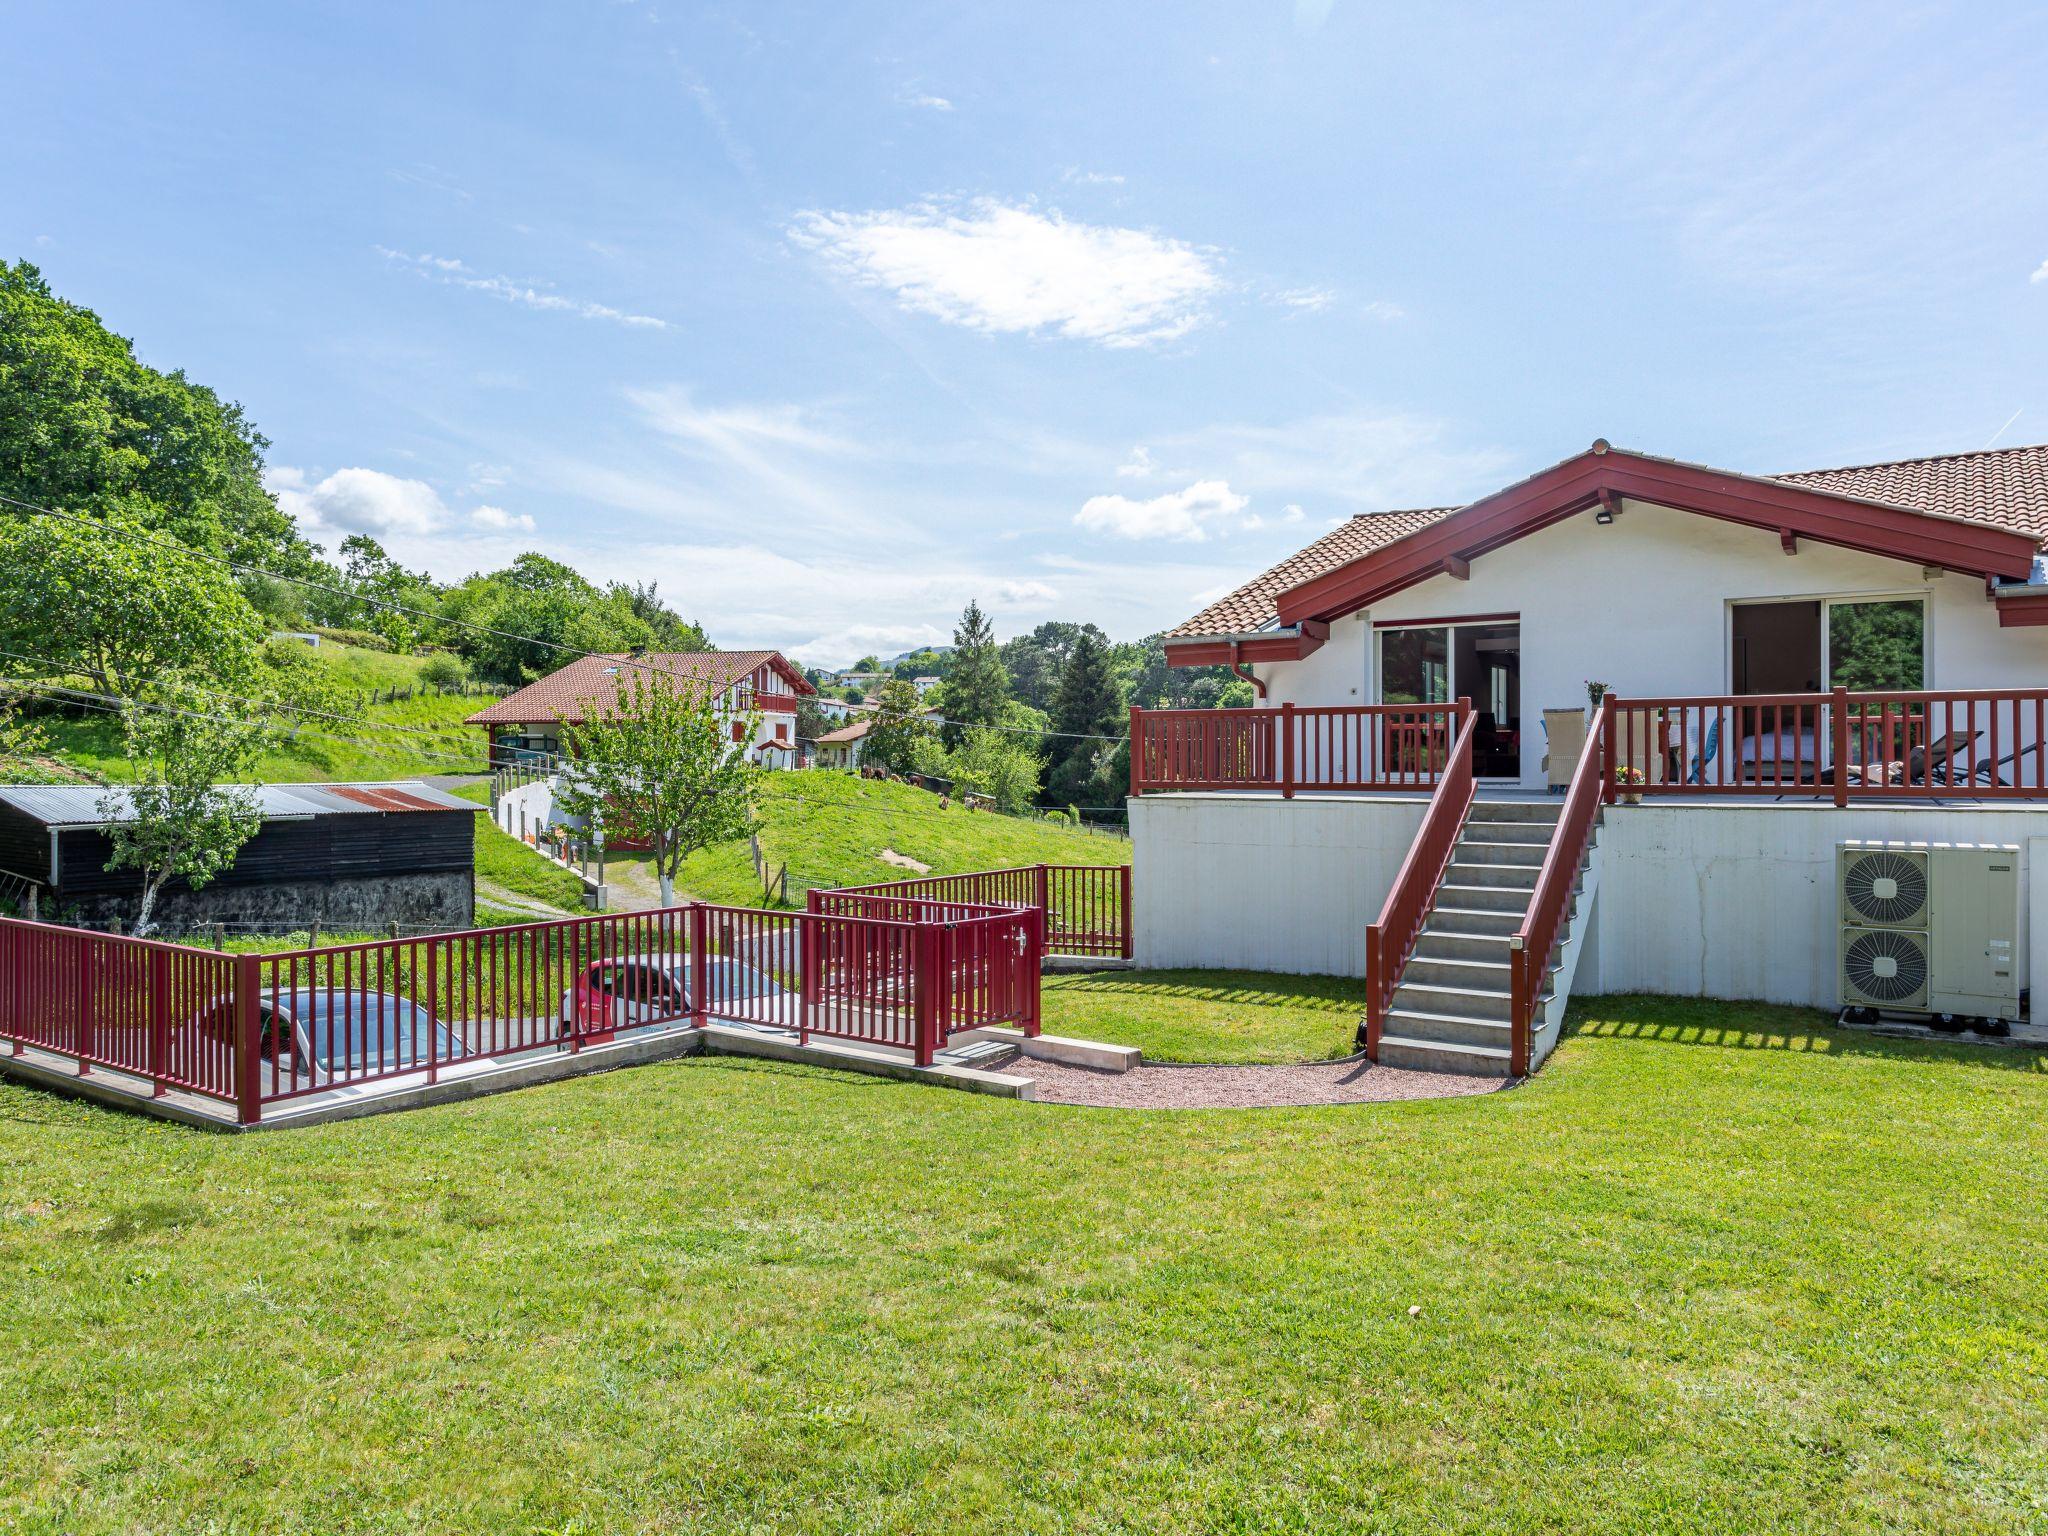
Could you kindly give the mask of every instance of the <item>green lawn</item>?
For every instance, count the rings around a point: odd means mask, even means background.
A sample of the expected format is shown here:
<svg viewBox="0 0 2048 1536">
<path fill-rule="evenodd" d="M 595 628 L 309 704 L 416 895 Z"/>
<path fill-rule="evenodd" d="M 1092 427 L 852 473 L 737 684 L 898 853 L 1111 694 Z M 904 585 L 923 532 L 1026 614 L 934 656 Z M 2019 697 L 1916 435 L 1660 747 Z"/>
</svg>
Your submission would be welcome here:
<svg viewBox="0 0 2048 1536">
<path fill-rule="evenodd" d="M 1071 1532 L 2018 1532 L 2048 1521 L 2048 1061 L 2030 1053 L 1901 1043 L 1836 1032 L 1803 1011 L 1598 999 L 1540 1077 L 1509 1094 L 1398 1105 L 1140 1114 L 1015 1103 L 763 1062 L 681 1061 L 382 1119 L 245 1139 L 203 1135 L 0 1086 L 0 1527 L 15 1531 Z"/>
<path fill-rule="evenodd" d="M 763 852 L 771 867 L 788 867 L 789 905 L 801 907 L 805 889 L 867 884 L 914 877 L 917 871 L 881 859 L 887 849 L 944 874 L 1039 863 L 1114 864 L 1130 862 L 1129 839 L 1052 822 L 968 811 L 957 803 L 943 810 L 939 796 L 905 785 L 819 770 L 764 775 L 759 810 Z M 764 904 L 747 844 L 742 841 L 698 852 L 686 862 L 677 889 L 699 899 L 738 905 Z M 614 865 L 645 861 L 614 856 Z"/>
<path fill-rule="evenodd" d="M 377 780 L 484 771 L 482 731 L 461 724 L 464 717 L 491 702 L 486 697 L 425 694 L 389 703 L 370 703 L 359 721 L 347 722 L 308 719 L 299 735 L 259 759 L 255 777 L 266 782 Z M 81 715 L 38 717 L 54 755 L 80 769 L 118 782 L 130 775 L 118 718 L 101 712 Z M 416 683 L 423 659 L 328 643 L 316 654 L 347 686 L 365 692 Z"/>
<path fill-rule="evenodd" d="M 1042 1027 L 1049 1033 L 1141 1046 L 1148 1060 L 1183 1062 L 1287 1062 L 1351 1055 L 1366 1006 L 1363 980 L 1226 971 L 1163 970 L 1053 975 L 1044 978 Z"/>
</svg>

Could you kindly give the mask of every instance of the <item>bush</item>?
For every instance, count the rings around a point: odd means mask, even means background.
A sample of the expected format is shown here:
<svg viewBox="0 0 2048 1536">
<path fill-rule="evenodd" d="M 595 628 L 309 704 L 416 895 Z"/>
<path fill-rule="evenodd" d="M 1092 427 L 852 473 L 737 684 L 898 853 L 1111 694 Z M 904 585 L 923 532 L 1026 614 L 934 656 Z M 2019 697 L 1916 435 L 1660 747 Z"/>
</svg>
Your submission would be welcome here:
<svg viewBox="0 0 2048 1536">
<path fill-rule="evenodd" d="M 468 679 L 468 668 L 460 657 L 450 652 L 441 651 L 428 656 L 420 668 L 419 675 L 421 682 L 430 686 L 452 688 L 465 684 Z"/>
</svg>

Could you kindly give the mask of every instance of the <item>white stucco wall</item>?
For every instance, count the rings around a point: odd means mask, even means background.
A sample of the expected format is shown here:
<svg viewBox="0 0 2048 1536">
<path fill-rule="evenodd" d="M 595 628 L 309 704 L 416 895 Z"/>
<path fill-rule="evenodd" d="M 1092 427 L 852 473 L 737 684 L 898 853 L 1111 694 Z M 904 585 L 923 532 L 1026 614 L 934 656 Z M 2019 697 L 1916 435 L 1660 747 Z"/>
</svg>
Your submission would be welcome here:
<svg viewBox="0 0 2048 1536">
<path fill-rule="evenodd" d="M 1129 802 L 1134 846 L 1133 937 L 1137 963 L 1146 967 L 1242 968 L 1300 974 L 1364 975 L 1365 933 L 1391 887 L 1427 805 L 1422 798 L 1364 801 L 1327 796 L 1289 800 L 1249 795 L 1146 796 Z"/>
<path fill-rule="evenodd" d="M 1372 623 L 1506 613 L 1521 615 L 1522 784 L 1536 788 L 1543 783 L 1542 709 L 1586 706 L 1585 680 L 1598 677 L 1624 696 L 1725 694 L 1731 686 L 1730 605 L 1739 600 L 1860 595 L 1924 596 L 1928 602 L 1927 686 L 1937 688 L 2041 687 L 2048 679 L 2048 628 L 2002 629 L 1980 582 L 1958 575 L 1923 578 L 1919 566 L 1809 542 L 1787 557 L 1776 534 L 1631 500 L 1613 524 L 1602 527 L 1586 512 L 1472 561 L 1469 580 L 1438 576 L 1334 623 L 1327 643 L 1301 662 L 1262 665 L 1254 670 L 1269 684 L 1268 704 L 1339 705 L 1379 702 L 1373 667 Z"/>
<path fill-rule="evenodd" d="M 1849 838 L 2010 843 L 2020 847 L 2022 985 L 2048 971 L 2048 810 L 1868 808 L 1770 802 L 1756 805 L 1651 805 L 1609 808 L 1601 826 L 1602 883 L 1575 985 L 1579 993 L 1639 991 L 1832 1007 L 1836 1004 L 1835 844 Z M 1244 795 L 1158 795 L 1133 800 L 1135 954 L 1139 966 L 1242 968 L 1309 974 L 1363 975 L 1365 929 L 1377 915 L 1425 808 L 1419 798 L 1316 796 L 1292 800 Z"/>
</svg>

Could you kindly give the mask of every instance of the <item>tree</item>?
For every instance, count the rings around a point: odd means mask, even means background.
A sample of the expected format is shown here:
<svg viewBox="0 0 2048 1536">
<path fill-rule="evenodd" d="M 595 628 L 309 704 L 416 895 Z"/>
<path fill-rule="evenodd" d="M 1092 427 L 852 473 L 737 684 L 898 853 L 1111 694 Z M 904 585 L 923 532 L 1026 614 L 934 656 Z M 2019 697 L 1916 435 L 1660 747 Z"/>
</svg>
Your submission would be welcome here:
<svg viewBox="0 0 2048 1536">
<path fill-rule="evenodd" d="M 522 684 L 553 671 L 580 654 L 621 652 L 650 644 L 655 636 L 649 624 L 634 611 L 631 589 L 616 588 L 604 593 L 570 567 L 537 553 L 526 553 L 500 572 L 470 578 L 446 596 L 441 609 L 446 617 L 477 628 L 455 628 L 449 637 L 465 649 L 479 675 L 507 683 Z"/>
<path fill-rule="evenodd" d="M 990 623 L 976 601 L 970 600 L 954 633 L 955 645 L 946 681 L 937 691 L 945 721 L 943 735 L 949 749 L 959 746 L 970 726 L 992 726 L 1000 723 L 1010 699 L 1009 685 Z"/>
<path fill-rule="evenodd" d="M 421 612 L 430 612 L 437 594 L 431 578 L 425 573 L 405 570 L 373 537 L 356 533 L 344 539 L 340 547 L 344 583 L 356 597 L 339 605 L 343 610 L 336 622 L 345 627 L 360 627 L 382 636 L 400 653 L 409 652 L 416 646 L 427 623 Z"/>
<path fill-rule="evenodd" d="M 1092 626 L 1077 634 L 1059 679 L 1052 710 L 1053 728 L 1061 734 L 1051 740 L 1052 764 L 1047 793 L 1054 803 L 1095 806 L 1106 803 L 1102 796 L 1117 794 L 1119 787 L 1104 781 L 1114 769 L 1116 754 L 1114 739 L 1123 734 L 1126 720 L 1123 687 L 1112 670 L 1109 650 Z"/>
<path fill-rule="evenodd" d="M 610 703 L 585 702 L 585 723 L 561 725 L 562 749 L 572 762 L 562 776 L 558 799 L 565 810 L 611 836 L 644 844 L 652 851 L 663 906 L 675 903 L 675 878 L 685 860 L 696 850 L 747 836 L 755 827 L 751 796 L 762 769 L 750 761 L 708 689 L 655 671 L 636 668 Z M 751 743 L 759 729 L 758 715 L 744 721 L 744 740 Z"/>
<path fill-rule="evenodd" d="M 1107 649 L 1109 643 L 1107 635 L 1092 623 L 1077 624 L 1063 621 L 1052 621 L 1040 624 L 1028 634 L 1017 636 L 1003 643 L 1000 652 L 1015 697 L 1037 709 L 1050 713 L 1062 673 L 1074 646 L 1083 633 L 1091 635 Z"/>
<path fill-rule="evenodd" d="M 185 672 L 238 684 L 251 676 L 264 628 L 226 567 L 163 542 L 141 542 L 122 533 L 140 531 L 144 524 L 124 511 L 109 511 L 97 526 L 42 516 L 0 517 L 0 648 L 51 662 L 37 671 L 85 674 L 101 692 L 133 699 L 155 679 Z"/>
<path fill-rule="evenodd" d="M 129 341 L 109 331 L 91 311 L 56 298 L 34 265 L 0 263 L 0 492 L 61 511 L 102 511 L 118 503 L 148 514 L 148 526 L 197 547 L 300 574 L 312 553 L 262 484 L 264 439 L 233 405 L 178 372 L 164 373 L 140 363 Z"/>
<path fill-rule="evenodd" d="M 863 740 L 862 760 L 898 773 L 911 772 L 914 767 L 918 742 L 933 736 L 932 726 L 924 716 L 914 688 L 909 682 L 893 678 L 882 685 L 868 733 Z"/>
<path fill-rule="evenodd" d="M 211 713 L 205 695 L 185 693 L 174 684 L 156 689 L 124 713 L 125 750 L 137 776 L 126 788 L 110 787 L 100 799 L 100 811 L 110 822 L 111 853 L 106 869 L 138 868 L 144 880 L 134 933 L 145 937 L 152 929 L 157 898 L 169 879 L 179 878 L 196 891 L 233 864 L 240 849 L 259 829 L 263 820 L 255 799 L 246 789 L 225 787 L 222 782 L 247 776 L 268 735 L 264 725 Z"/>
<path fill-rule="evenodd" d="M 697 623 L 685 619 L 657 596 L 657 583 L 649 582 L 642 584 L 612 584 L 607 595 L 624 602 L 625 607 L 637 618 L 647 625 L 650 632 L 649 644 L 656 649 L 675 652 L 691 652 L 711 649 L 710 642 L 703 629 Z"/>
<path fill-rule="evenodd" d="M 22 695 L 9 691 L 0 691 L 0 780 L 11 783 L 40 782 L 49 777 L 38 761 L 47 749 L 47 740 L 40 728 L 20 715 Z"/>
<path fill-rule="evenodd" d="M 1135 643 L 1115 645 L 1112 652 L 1113 664 L 1124 681 L 1129 702 L 1147 709 L 1219 708 L 1224 689 L 1239 680 L 1224 666 L 1171 667 L 1166 660 L 1163 634 L 1153 634 Z"/>
<path fill-rule="evenodd" d="M 990 797 L 1001 810 L 1017 814 L 1030 808 L 1037 797 L 1043 765 L 1041 759 L 1018 739 L 998 730 L 968 730 L 960 746 L 947 754 L 945 772 L 951 779 L 955 793 L 972 792 Z"/>
</svg>

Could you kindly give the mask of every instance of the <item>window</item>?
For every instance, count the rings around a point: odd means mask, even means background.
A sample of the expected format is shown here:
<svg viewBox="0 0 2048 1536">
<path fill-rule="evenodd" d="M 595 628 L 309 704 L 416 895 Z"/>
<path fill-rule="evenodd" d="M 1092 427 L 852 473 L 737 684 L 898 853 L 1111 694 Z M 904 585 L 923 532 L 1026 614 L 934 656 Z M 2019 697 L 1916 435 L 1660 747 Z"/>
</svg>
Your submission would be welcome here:
<svg viewBox="0 0 2048 1536">
<path fill-rule="evenodd" d="M 1925 687 L 1925 603 L 1921 598 L 1832 601 L 1827 606 L 1828 685 L 1857 690 L 1910 691 Z"/>
<path fill-rule="evenodd" d="M 1731 612 L 1731 687 L 1736 695 L 1816 692 L 1839 686 L 1854 690 L 1915 690 L 1924 686 L 1926 643 L 1925 600 L 1919 597 L 1847 597 L 1737 602 Z"/>
</svg>

